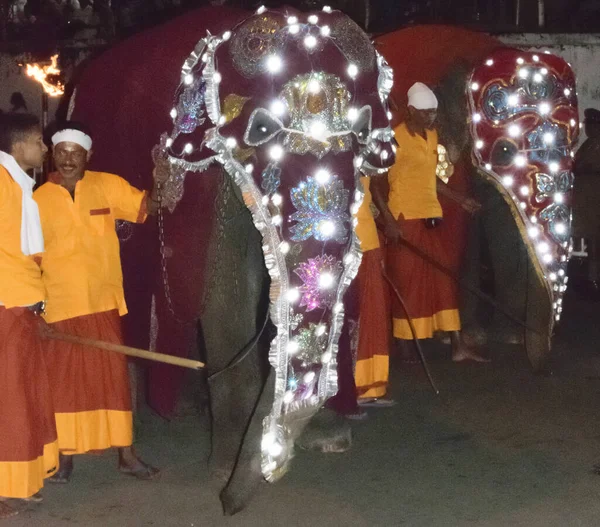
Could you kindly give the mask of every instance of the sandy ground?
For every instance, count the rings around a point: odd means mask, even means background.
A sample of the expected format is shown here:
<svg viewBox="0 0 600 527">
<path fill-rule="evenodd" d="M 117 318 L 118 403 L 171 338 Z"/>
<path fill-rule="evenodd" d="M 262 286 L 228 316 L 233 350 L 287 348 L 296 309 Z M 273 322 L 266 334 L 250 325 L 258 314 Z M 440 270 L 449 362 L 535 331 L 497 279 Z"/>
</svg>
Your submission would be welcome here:
<svg viewBox="0 0 600 527">
<path fill-rule="evenodd" d="M 145 415 L 138 436 L 138 448 L 145 459 L 163 468 L 160 482 L 139 482 L 117 474 L 115 453 L 78 459 L 72 482 L 67 486 L 46 486 L 44 504 L 32 506 L 15 519 L 3 522 L 7 527 L 114 526 L 336 526 L 600 526 L 600 477 L 591 473 L 592 464 L 600 461 L 600 418 L 597 409 L 600 398 L 600 305 L 574 303 L 572 297 L 566 301 L 565 322 L 557 337 L 552 375 L 535 376 L 530 373 L 523 352 L 517 347 L 489 347 L 492 365 L 454 365 L 448 360 L 449 350 L 436 343 L 428 343 L 427 352 L 442 395 L 432 394 L 419 366 L 394 365 L 392 394 L 399 404 L 392 409 L 370 410 L 368 421 L 354 424 L 354 447 L 348 454 L 324 455 L 299 451 L 288 476 L 276 485 L 263 485 L 249 508 L 233 518 L 223 518 L 217 496 L 219 488 L 206 477 L 208 446 L 207 426 L 203 419 L 190 417 L 169 423 Z"/>
</svg>

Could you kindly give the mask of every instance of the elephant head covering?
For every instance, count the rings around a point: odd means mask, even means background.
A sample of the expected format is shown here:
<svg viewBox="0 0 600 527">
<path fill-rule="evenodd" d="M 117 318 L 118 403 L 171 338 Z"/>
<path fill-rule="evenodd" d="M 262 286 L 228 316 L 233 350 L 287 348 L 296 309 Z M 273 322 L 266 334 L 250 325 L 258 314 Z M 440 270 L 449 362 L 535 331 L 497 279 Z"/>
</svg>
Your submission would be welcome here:
<svg viewBox="0 0 600 527">
<path fill-rule="evenodd" d="M 326 6 L 319 13 L 300 14 L 290 9 L 270 10 L 263 7 L 223 35 L 209 35 L 200 41 L 183 66 L 171 114 L 173 129 L 162 136 L 157 155 L 165 157 L 172 174 L 164 198 L 172 210 L 182 196 L 185 174 L 200 173 L 213 163 L 221 164 L 239 188 L 257 230 L 261 233 L 263 254 L 270 277 L 270 318 L 278 330 L 270 349 L 270 362 L 275 371 L 275 396 L 270 414 L 265 419 L 262 446 L 262 470 L 268 480 L 277 479 L 283 472 L 293 452 L 293 442 L 310 416 L 337 391 L 336 354 L 344 317 L 344 293 L 357 271 L 361 257 L 352 219 L 364 197 L 358 177 L 383 173 L 393 164 L 395 150 L 387 100 L 392 86 L 392 71 L 376 52 L 366 34 L 345 15 Z"/>
<path fill-rule="evenodd" d="M 563 295 L 567 287 L 567 264 L 570 253 L 571 198 L 573 183 L 573 151 L 579 136 L 578 108 L 574 74 L 570 66 L 560 57 L 547 53 L 525 52 L 513 49 L 500 49 L 490 55 L 472 74 L 468 91 L 474 162 L 481 172 L 499 188 L 512 210 L 539 278 L 545 285 L 552 304 L 553 313 L 550 328 L 561 316 Z"/>
</svg>

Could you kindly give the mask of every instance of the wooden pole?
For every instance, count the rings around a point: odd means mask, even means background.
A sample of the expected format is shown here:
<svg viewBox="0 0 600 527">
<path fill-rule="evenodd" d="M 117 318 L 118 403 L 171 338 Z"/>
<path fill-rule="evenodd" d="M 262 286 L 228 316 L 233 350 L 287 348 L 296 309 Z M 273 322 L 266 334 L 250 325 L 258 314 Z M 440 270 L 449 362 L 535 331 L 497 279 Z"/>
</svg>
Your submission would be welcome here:
<svg viewBox="0 0 600 527">
<path fill-rule="evenodd" d="M 90 347 L 97 348 L 125 355 L 154 361 L 196 370 L 203 369 L 205 364 L 198 361 L 187 359 L 131 347 L 78 336 L 50 331 L 43 331 L 42 337 L 53 340 L 59 340 Z"/>
</svg>

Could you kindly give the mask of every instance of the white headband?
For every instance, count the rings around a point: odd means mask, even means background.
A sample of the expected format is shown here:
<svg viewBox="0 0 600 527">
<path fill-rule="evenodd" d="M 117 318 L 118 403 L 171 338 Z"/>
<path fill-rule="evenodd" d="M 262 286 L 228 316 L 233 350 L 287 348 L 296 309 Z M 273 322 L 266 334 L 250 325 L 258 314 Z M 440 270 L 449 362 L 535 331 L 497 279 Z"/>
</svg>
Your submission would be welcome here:
<svg viewBox="0 0 600 527">
<path fill-rule="evenodd" d="M 89 152 L 92 146 L 92 141 L 91 137 L 84 133 L 78 130 L 72 129 L 66 129 L 55 133 L 52 137 L 51 141 L 54 146 L 62 142 L 69 142 L 77 144 Z"/>
<path fill-rule="evenodd" d="M 408 104 L 418 110 L 432 110 L 438 108 L 438 101 L 435 95 L 431 89 L 423 83 L 417 82 L 408 90 Z"/>
</svg>

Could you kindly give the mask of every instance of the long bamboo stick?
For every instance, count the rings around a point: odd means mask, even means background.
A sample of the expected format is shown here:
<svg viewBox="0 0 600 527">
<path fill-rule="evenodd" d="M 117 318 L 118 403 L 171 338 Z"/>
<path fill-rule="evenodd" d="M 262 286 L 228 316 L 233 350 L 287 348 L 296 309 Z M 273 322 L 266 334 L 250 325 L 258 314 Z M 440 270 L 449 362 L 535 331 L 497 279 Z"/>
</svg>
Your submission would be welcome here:
<svg viewBox="0 0 600 527">
<path fill-rule="evenodd" d="M 88 338 L 52 331 L 44 331 L 42 337 L 54 340 L 59 340 L 96 348 L 118 353 L 129 356 L 165 363 L 196 370 L 203 369 L 206 365 L 201 362 L 150 351 Z"/>
</svg>

